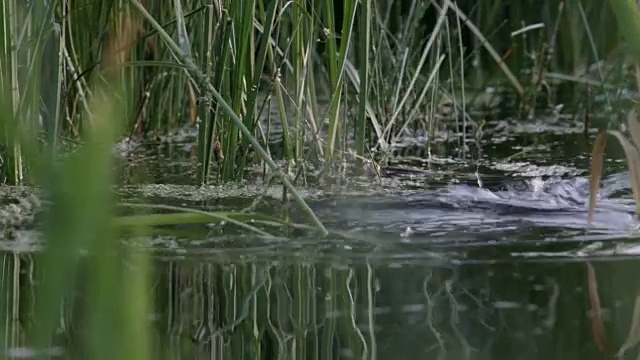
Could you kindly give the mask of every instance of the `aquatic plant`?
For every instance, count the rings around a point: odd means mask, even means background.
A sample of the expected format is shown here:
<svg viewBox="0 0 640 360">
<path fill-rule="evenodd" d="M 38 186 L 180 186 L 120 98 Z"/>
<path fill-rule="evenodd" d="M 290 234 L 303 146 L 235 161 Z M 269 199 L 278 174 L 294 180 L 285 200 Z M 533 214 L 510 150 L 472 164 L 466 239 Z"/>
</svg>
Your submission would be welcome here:
<svg viewBox="0 0 640 360">
<path fill-rule="evenodd" d="M 627 162 L 629 173 L 629 179 L 636 208 L 636 215 L 640 215 L 640 126 L 638 118 L 638 105 L 634 104 L 628 114 L 626 123 L 629 134 L 629 138 L 619 130 L 604 129 L 599 132 L 593 145 L 589 184 L 588 223 L 591 223 L 597 203 L 597 199 L 603 170 L 603 159 L 608 135 L 614 136 L 622 146 Z M 616 17 L 619 32 L 631 51 L 636 61 L 635 70 L 636 85 L 640 90 L 640 68 L 637 63 L 640 59 L 640 41 L 638 37 L 640 33 L 640 11 L 636 2 L 632 0 L 613 0 L 609 3 Z M 587 262 L 589 298 L 592 315 L 592 327 L 594 339 L 602 353 L 608 353 L 608 346 L 602 318 L 602 314 L 596 282 L 595 272 L 591 264 Z M 640 296 L 636 295 L 634 308 L 627 340 L 619 349 L 617 356 L 622 358 L 625 352 L 638 344 L 639 335 L 640 313 L 638 303 Z"/>
<path fill-rule="evenodd" d="M 623 147 L 629 169 L 629 177 L 634 199 L 636 203 L 636 213 L 640 216 L 640 126 L 637 115 L 638 108 L 635 104 L 628 114 L 626 123 L 630 135 L 631 141 L 619 130 L 601 130 L 594 143 L 592 155 L 589 202 L 588 211 L 588 222 L 591 222 L 596 205 L 602 170 L 603 157 L 606 146 L 606 138 L 607 134 L 615 137 Z M 614 0 L 609 3 L 618 20 L 617 24 L 621 36 L 625 39 L 636 59 L 640 61 L 640 41 L 637 36 L 640 32 L 640 11 L 636 3 L 630 0 Z M 635 71 L 637 86 L 640 90 L 640 70 L 636 64 Z"/>
<path fill-rule="evenodd" d="M 620 130 L 608 130 L 600 132 L 597 136 L 593 146 L 591 167 L 590 190 L 588 213 L 588 222 L 591 222 L 597 203 L 597 196 L 603 169 L 603 157 L 606 146 L 606 139 L 607 135 L 611 135 L 615 137 L 623 147 L 629 169 L 629 177 L 634 199 L 636 203 L 636 213 L 640 215 L 640 124 L 638 123 L 637 108 L 633 108 L 629 113 L 627 117 L 627 124 L 631 137 L 631 142 Z"/>
</svg>

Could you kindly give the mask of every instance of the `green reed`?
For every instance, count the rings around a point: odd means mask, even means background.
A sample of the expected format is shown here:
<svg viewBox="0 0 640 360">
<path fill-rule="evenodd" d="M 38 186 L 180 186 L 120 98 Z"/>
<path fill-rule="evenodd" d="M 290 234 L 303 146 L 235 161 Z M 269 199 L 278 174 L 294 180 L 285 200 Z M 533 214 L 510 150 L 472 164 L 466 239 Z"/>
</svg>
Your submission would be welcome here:
<svg viewBox="0 0 640 360">
<path fill-rule="evenodd" d="M 434 130 L 450 124 L 436 122 L 437 104 L 453 103 L 455 119 L 466 121 L 466 104 L 477 99 L 473 92 L 492 79 L 508 79 L 518 93 L 537 94 L 551 79 L 582 74 L 598 59 L 610 64 L 617 41 L 610 31 L 602 31 L 615 21 L 609 7 L 601 2 L 585 0 L 569 3 L 558 0 L 545 3 L 495 1 L 483 3 L 462 0 L 454 2 L 367 2 L 322 0 L 285 2 L 281 0 L 244 2 L 224 1 L 209 3 L 201 0 L 167 7 L 146 0 L 142 5 L 168 35 L 181 41 L 196 65 L 262 147 L 275 146 L 264 136 L 274 132 L 263 120 L 272 106 L 278 110 L 277 121 L 282 127 L 278 151 L 287 165 L 305 166 L 308 161 L 330 165 L 334 159 L 369 158 L 378 150 L 386 150 L 406 128 Z M 247 137 L 216 100 L 203 96 L 205 91 L 176 59 L 176 54 L 148 21 L 136 27 L 128 80 L 134 112 L 123 121 L 128 133 L 137 136 L 178 127 L 198 128 L 198 183 L 239 180 L 253 164 L 264 161 Z M 77 137 L 82 130 L 92 92 L 89 79 L 100 67 L 102 40 L 107 34 L 111 2 L 81 1 L 50 6 L 45 23 L 53 27 L 38 47 L 47 60 L 42 68 L 44 80 L 61 84 L 57 90 L 41 94 L 47 111 L 41 112 L 52 150 L 58 147 L 57 135 Z M 13 137 L 6 135 L 7 166 L 12 182 L 20 180 L 23 166 L 19 147 L 11 145 Z M 18 78 L 18 53 L 3 45 L 2 79 Z M 51 22 L 52 16 L 68 19 L 62 27 Z M 515 31 L 540 23 L 544 26 L 511 35 Z M 1 7 L 8 14 L 14 11 L 10 1 Z M 10 20 L 2 27 L 9 37 L 12 26 Z"/>
<path fill-rule="evenodd" d="M 358 113 L 355 123 L 355 148 L 356 154 L 363 158 L 366 154 L 367 120 L 367 105 L 369 97 L 370 81 L 370 73 L 372 69 L 370 58 L 372 38 L 371 30 L 371 26 L 373 14 L 371 2 L 362 2 L 359 14 L 359 47 L 358 51 L 359 75 L 360 84 L 358 100 L 359 104 Z M 358 164 L 362 163 L 359 160 Z"/>
</svg>

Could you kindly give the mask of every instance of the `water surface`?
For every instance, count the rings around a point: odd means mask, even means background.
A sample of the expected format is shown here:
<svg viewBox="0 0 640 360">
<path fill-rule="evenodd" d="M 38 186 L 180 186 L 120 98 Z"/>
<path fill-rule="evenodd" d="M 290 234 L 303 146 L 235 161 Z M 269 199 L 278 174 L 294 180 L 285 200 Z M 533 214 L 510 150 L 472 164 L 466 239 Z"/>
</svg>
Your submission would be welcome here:
<svg viewBox="0 0 640 360">
<path fill-rule="evenodd" d="M 154 326 L 156 351 L 164 358 L 285 359 L 528 359 L 603 358 L 593 336 L 587 288 L 587 263 L 595 267 L 610 354 L 616 352 L 627 339 L 637 294 L 637 225 L 623 159 L 615 151 L 608 154 L 599 204 L 592 225 L 586 222 L 589 145 L 579 121 L 551 117 L 516 126 L 507 120 L 493 124 L 478 153 L 470 141 L 463 155 L 458 152 L 460 140 L 442 138 L 434 143 L 443 151 L 426 160 L 421 153 L 426 143 L 419 133 L 403 139 L 403 154 L 383 168 L 383 178 L 364 176 L 320 189 L 302 188 L 302 193 L 332 234 L 323 238 L 307 232 L 293 232 L 287 236 L 260 237 L 235 229 L 230 223 L 164 227 L 143 240 L 154 257 L 154 298 L 157 312 L 148 316 Z M 190 206 L 212 211 L 239 210 L 255 205 L 255 211 L 279 215 L 285 208 L 280 187 L 265 190 L 260 183 L 218 186 L 193 187 L 195 168 L 191 142 L 175 142 L 157 145 L 142 157 L 130 156 L 120 172 L 124 185 L 117 190 L 123 201 Z M 30 276 L 13 277 L 16 271 L 26 274 L 40 245 L 31 232 L 18 232 L 18 240 L 3 241 L 5 280 L 26 291 L 36 286 Z M 65 354 L 73 353 L 73 321 L 60 334 Z M 292 205 L 289 212 L 294 220 L 305 221 L 305 217 Z M 634 359 L 639 351 L 631 348 L 626 357 Z M 20 304 L 29 309 L 28 299 Z"/>
</svg>

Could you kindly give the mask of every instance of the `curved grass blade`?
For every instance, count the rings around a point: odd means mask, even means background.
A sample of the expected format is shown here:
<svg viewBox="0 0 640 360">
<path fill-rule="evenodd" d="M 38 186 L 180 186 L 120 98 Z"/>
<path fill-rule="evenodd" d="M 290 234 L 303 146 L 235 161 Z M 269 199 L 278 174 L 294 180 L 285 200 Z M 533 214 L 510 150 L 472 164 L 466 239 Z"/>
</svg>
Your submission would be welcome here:
<svg viewBox="0 0 640 360">
<path fill-rule="evenodd" d="M 332 90 L 330 105 L 329 125 L 327 131 L 327 140 L 325 144 L 325 162 L 330 163 L 333 159 L 338 131 L 340 123 L 339 113 L 343 88 L 343 79 L 345 72 L 347 56 L 351 42 L 353 42 L 353 29 L 356 17 L 356 8 L 357 2 L 353 1 L 346 1 L 344 5 L 344 18 L 342 26 L 340 48 L 337 54 L 338 58 L 336 60 L 335 55 L 330 54 L 331 62 L 329 66 L 330 70 Z M 333 17 L 333 10 L 327 10 L 326 19 Z M 330 43 L 334 43 L 336 39 L 335 32 L 332 35 L 333 38 Z M 330 45 L 328 51 L 333 51 Z"/>
<path fill-rule="evenodd" d="M 597 197 L 601 180 L 603 163 L 603 157 L 606 146 L 607 132 L 602 132 L 598 134 L 593 147 L 589 185 L 588 219 L 588 223 L 591 223 L 594 211 L 597 205 Z"/>
<path fill-rule="evenodd" d="M 608 133 L 616 137 L 624 149 L 628 164 L 629 170 L 629 178 L 631 185 L 636 206 L 636 214 L 640 214 L 640 154 L 637 149 L 621 132 L 614 130 L 609 130 Z"/>
<path fill-rule="evenodd" d="M 640 295 L 637 295 L 635 299 L 632 318 L 630 328 L 625 342 L 620 348 L 615 357 L 624 358 L 625 352 L 634 347 L 640 342 Z"/>
<path fill-rule="evenodd" d="M 637 114 L 635 106 L 634 106 L 629 113 L 627 117 L 627 123 L 631 137 L 636 148 L 640 149 L 640 125 L 638 122 Z"/>
</svg>

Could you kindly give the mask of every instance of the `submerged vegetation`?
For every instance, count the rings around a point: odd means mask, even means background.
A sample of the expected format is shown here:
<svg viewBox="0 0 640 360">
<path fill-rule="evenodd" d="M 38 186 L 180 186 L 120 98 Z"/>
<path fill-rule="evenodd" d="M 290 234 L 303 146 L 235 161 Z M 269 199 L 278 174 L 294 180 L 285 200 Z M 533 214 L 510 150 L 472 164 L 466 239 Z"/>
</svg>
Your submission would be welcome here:
<svg viewBox="0 0 640 360">
<path fill-rule="evenodd" d="M 456 135 L 456 156 L 470 156 L 472 142 L 481 138 L 483 120 L 504 103 L 519 110 L 523 122 L 539 111 L 550 111 L 571 90 L 579 102 L 590 103 L 584 96 L 601 95 L 613 104 L 610 85 L 626 79 L 627 54 L 610 26 L 620 14 L 603 1 L 469 1 L 246 0 L 242 1 L 55 0 L 35 1 L 5 0 L 0 7 L 0 164 L 4 184 L 36 186 L 43 194 L 44 216 L 39 224 L 46 249 L 27 260 L 15 258 L 10 261 L 18 277 L 21 266 L 37 262 L 33 297 L 34 317 L 23 324 L 19 336 L 0 326 L 2 349 L 28 347 L 44 355 L 70 337 L 62 319 L 74 318 L 82 329 L 78 353 L 84 358 L 154 358 L 149 320 L 155 305 L 151 296 L 152 262 L 142 240 L 154 227 L 200 223 L 225 223 L 253 235 L 273 239 L 301 232 L 330 233 L 299 192 L 296 185 L 316 185 L 352 176 L 377 176 L 407 131 L 426 136 L 427 157 L 438 151 L 430 140 L 440 133 Z M 199 285 L 211 303 L 189 303 L 183 295 L 170 294 L 194 307 L 221 307 L 219 324 L 200 324 L 190 340 L 198 342 L 208 330 L 218 347 L 261 358 L 268 326 L 275 329 L 268 343 L 283 353 L 290 346 L 298 358 L 322 352 L 334 354 L 333 341 L 349 343 L 354 355 L 376 359 L 373 269 L 368 265 L 362 275 L 330 268 L 322 280 L 312 266 L 302 265 L 274 280 L 279 270 L 255 264 L 214 272 L 210 269 L 187 270 L 181 277 Z M 192 130 L 196 139 L 198 172 L 192 184 L 206 186 L 261 177 L 265 187 L 282 184 L 282 203 L 294 202 L 297 215 L 287 205 L 281 216 L 255 212 L 213 211 L 119 201 L 112 188 L 117 185 L 115 145 L 152 137 L 177 129 Z M 21 293 L 7 281 L 2 281 L 1 318 L 15 320 Z M 349 318 L 321 321 L 315 318 L 320 287 L 330 295 L 323 300 L 326 313 L 348 309 Z M 355 302 L 367 305 L 367 336 L 356 327 Z M 637 150 L 630 158 L 635 197 L 639 200 L 640 160 Z M 88 278 L 87 298 L 77 302 L 72 293 L 83 278 Z M 327 348 L 312 348 L 306 341 L 306 329 Z M 595 158 L 603 156 L 604 141 L 601 135 L 596 142 Z M 275 296 L 288 307 L 271 309 L 269 299 Z M 225 331 L 234 331 L 230 345 L 218 337 Z M 292 219 L 307 219 L 310 225 L 294 224 Z M 631 113 L 629 130 L 638 128 Z M 634 145 L 640 148 L 640 140 L 633 134 Z"/>
</svg>

